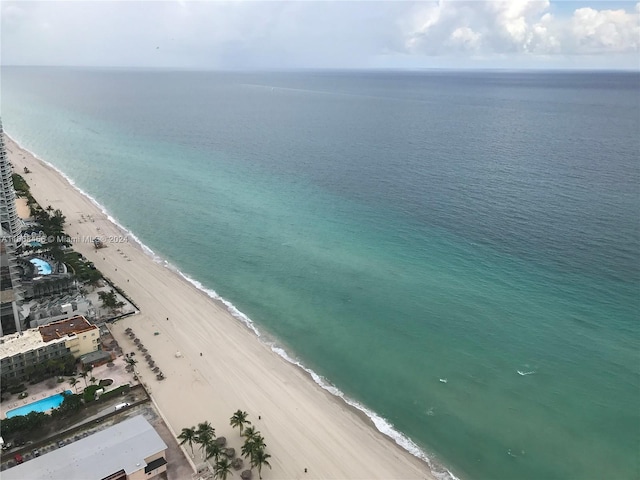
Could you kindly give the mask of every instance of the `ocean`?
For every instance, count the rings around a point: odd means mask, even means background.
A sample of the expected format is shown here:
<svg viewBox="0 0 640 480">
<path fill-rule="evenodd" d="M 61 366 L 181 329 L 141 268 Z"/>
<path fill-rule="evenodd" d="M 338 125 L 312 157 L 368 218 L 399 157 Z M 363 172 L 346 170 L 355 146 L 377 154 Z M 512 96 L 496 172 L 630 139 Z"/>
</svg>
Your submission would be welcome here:
<svg viewBox="0 0 640 480">
<path fill-rule="evenodd" d="M 264 339 L 372 415 L 380 427 L 413 451 L 445 466 L 461 479 L 569 479 L 640 478 L 640 74 L 619 72 L 372 72 L 368 71 L 214 72 L 108 69 L 2 67 L 2 119 L 5 130 L 22 145 L 62 171 L 160 258 L 249 317 Z"/>
</svg>

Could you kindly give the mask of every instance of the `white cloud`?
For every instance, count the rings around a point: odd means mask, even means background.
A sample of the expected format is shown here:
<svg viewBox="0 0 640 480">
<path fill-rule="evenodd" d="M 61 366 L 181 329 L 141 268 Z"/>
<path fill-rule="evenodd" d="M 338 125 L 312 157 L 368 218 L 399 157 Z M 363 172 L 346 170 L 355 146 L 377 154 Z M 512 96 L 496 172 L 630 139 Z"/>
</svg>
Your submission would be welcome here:
<svg viewBox="0 0 640 480">
<path fill-rule="evenodd" d="M 439 56 L 459 53 L 461 49 L 484 56 L 525 55 L 558 55 L 562 56 L 625 53 L 638 55 L 640 42 L 640 2 L 629 10 L 599 10 L 589 7 L 578 8 L 570 15 L 563 16 L 551 14 L 552 4 L 547 0 L 513 0 L 509 1 L 475 2 L 441 1 L 420 6 L 415 12 L 411 12 L 412 19 L 405 21 L 405 53 Z M 628 61 L 633 62 L 635 58 L 631 54 Z"/>
<path fill-rule="evenodd" d="M 86 1 L 0 2 L 3 64 L 166 66 L 201 68 L 272 68 L 305 67 L 431 66 L 456 64 L 462 67 L 480 58 L 489 67 L 493 58 L 503 63 L 536 66 L 539 59 L 553 59 L 556 64 L 574 65 L 572 58 L 593 58 L 597 65 L 615 60 L 615 66 L 640 68 L 638 57 L 640 38 L 640 4 L 631 4 L 624 10 L 599 9 L 576 2 L 573 10 L 552 0 L 468 1 L 364 1 L 346 2 L 302 1 L 217 1 L 205 2 L 180 0 L 169 2 L 98 2 Z"/>
<path fill-rule="evenodd" d="M 638 52 L 640 40 L 640 2 L 636 7 L 636 13 L 628 13 L 623 10 L 595 10 L 591 8 L 581 8 L 576 10 L 569 24 L 570 38 L 573 42 L 572 46 L 577 53 L 601 53 Z"/>
<path fill-rule="evenodd" d="M 481 39 L 481 35 L 470 28 L 465 26 L 466 27 L 459 27 L 452 32 L 447 43 L 464 51 L 477 51 L 479 47 Z"/>
</svg>

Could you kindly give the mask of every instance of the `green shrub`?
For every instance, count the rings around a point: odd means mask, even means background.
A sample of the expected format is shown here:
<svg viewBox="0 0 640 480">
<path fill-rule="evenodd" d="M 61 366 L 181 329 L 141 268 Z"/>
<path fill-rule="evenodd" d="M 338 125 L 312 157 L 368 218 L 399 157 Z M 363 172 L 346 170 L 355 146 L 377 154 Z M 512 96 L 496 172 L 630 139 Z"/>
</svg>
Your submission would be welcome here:
<svg viewBox="0 0 640 480">
<path fill-rule="evenodd" d="M 95 393 L 98 389 L 102 388 L 97 385 L 90 385 L 84 389 L 83 398 L 86 404 L 87 403 L 94 401 L 95 397 Z"/>
<path fill-rule="evenodd" d="M 8 389 L 9 393 L 14 394 L 16 394 L 24 391 L 25 389 L 26 391 L 26 387 L 22 383 L 17 385 L 9 387 Z"/>
<path fill-rule="evenodd" d="M 130 385 L 129 384 L 125 384 L 115 389 L 108 391 L 101 395 L 100 400 L 102 400 L 115 397 L 116 396 L 122 395 L 124 393 L 128 393 L 130 389 Z"/>
<path fill-rule="evenodd" d="M 60 417 L 67 416 L 71 415 L 76 412 L 82 408 L 82 396 L 77 394 L 72 394 L 62 393 L 64 400 L 60 406 L 52 411 L 51 415 L 54 417 Z"/>
</svg>

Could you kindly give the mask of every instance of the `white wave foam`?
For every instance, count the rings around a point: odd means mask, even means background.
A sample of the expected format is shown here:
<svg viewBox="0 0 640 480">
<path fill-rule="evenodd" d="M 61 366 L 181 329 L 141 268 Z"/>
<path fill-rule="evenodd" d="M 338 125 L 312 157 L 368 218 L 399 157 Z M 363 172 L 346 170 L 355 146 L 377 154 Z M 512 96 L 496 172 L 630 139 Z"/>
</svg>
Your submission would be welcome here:
<svg viewBox="0 0 640 480">
<path fill-rule="evenodd" d="M 357 409 L 366 415 L 380 432 L 389 437 L 398 445 L 411 454 L 427 463 L 432 473 L 440 480 L 460 480 L 454 474 L 440 465 L 433 462 L 420 447 L 409 438 L 395 429 L 390 422 L 358 402 L 348 397 L 340 390 L 314 371 L 293 358 L 282 348 L 273 342 L 266 342 L 271 350 L 290 363 L 302 369 L 309 374 L 316 384 L 352 407 Z M 151 248 L 146 245 L 131 231 L 125 227 L 114 218 L 103 205 L 82 189 L 68 176 L 55 166 L 21 145 L 16 139 L 5 130 L 5 134 L 11 137 L 17 145 L 51 168 L 64 178 L 70 185 L 87 198 L 114 224 L 133 240 L 153 261 L 176 273 L 188 282 L 211 298 L 224 304 L 231 315 L 243 323 L 259 338 L 263 337 L 261 333 L 250 318 L 242 312 L 231 302 L 220 296 L 215 290 L 207 288 L 200 282 L 192 278 L 154 252 Z"/>
<path fill-rule="evenodd" d="M 343 400 L 344 402 L 362 412 L 371 420 L 379 431 L 393 440 L 401 447 L 413 455 L 426 462 L 434 475 L 441 480 L 459 480 L 453 473 L 445 469 L 439 465 L 434 464 L 424 451 L 419 447 L 409 438 L 400 432 L 396 430 L 390 422 L 358 402 L 346 396 L 343 392 L 312 370 L 293 358 L 283 349 L 274 344 L 270 345 L 272 350 L 290 363 L 297 366 L 307 372 L 318 385 L 333 395 Z"/>
</svg>

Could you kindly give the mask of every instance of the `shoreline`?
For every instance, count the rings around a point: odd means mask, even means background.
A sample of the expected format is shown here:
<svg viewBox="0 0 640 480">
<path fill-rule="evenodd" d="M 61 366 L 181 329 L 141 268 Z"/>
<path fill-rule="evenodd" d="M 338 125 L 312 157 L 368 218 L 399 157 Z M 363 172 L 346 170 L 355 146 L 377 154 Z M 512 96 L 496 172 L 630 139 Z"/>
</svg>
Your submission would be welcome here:
<svg viewBox="0 0 640 480">
<path fill-rule="evenodd" d="M 66 231 L 72 237 L 77 234 L 126 236 L 134 241 L 120 244 L 108 244 L 106 249 L 95 251 L 90 244 L 74 244 L 73 248 L 94 261 L 99 269 L 140 305 L 141 313 L 118 322 L 112 328 L 123 348 L 129 347 L 123 333 L 117 331 L 128 326 L 138 332 L 141 325 L 167 331 L 174 343 L 186 357 L 197 355 L 198 350 L 190 348 L 195 341 L 184 337 L 188 333 L 199 335 L 207 327 L 232 330 L 240 350 L 251 349 L 253 364 L 242 365 L 243 358 L 233 367 L 236 374 L 249 374 L 252 367 L 259 368 L 266 362 L 274 371 L 276 378 L 250 383 L 246 387 L 257 392 L 235 392 L 225 400 L 236 400 L 236 408 L 246 409 L 253 419 L 268 406 L 263 402 L 247 402 L 246 397 L 266 394 L 279 412 L 267 410 L 270 416 L 280 414 L 281 425 L 286 425 L 277 436 L 290 435 L 292 428 L 300 427 L 303 441 L 289 442 L 286 448 L 270 448 L 273 470 L 262 471 L 266 478 L 398 478 L 456 478 L 450 472 L 431 461 L 421 449 L 374 412 L 345 396 L 342 392 L 292 357 L 276 343 L 261 341 L 262 335 L 249 318 L 215 292 L 188 276 L 148 247 L 114 218 L 92 197 L 81 189 L 64 173 L 21 146 L 5 132 L 8 153 L 15 172 L 21 174 L 22 167 L 28 166 L 32 173 L 24 175 L 38 201 L 61 209 L 67 217 Z M 152 396 L 168 425 L 176 432 L 197 422 L 217 418 L 228 418 L 229 411 L 196 419 L 186 423 L 180 423 L 176 417 L 185 418 L 184 411 L 180 416 L 172 410 L 180 408 L 180 399 L 176 400 L 178 390 L 167 391 L 166 385 L 173 384 L 170 372 L 166 382 L 151 381 Z M 290 408 L 299 409 L 302 405 L 284 397 L 284 392 L 293 385 L 296 390 L 310 390 L 314 396 L 310 406 L 322 419 L 317 428 L 310 426 L 310 417 L 292 422 Z M 163 304 L 162 300 L 174 300 L 181 308 L 190 309 L 186 302 L 198 303 L 186 333 L 174 321 L 175 305 L 151 307 L 150 302 Z M 202 335 L 199 344 L 202 351 L 215 342 L 219 357 L 232 356 L 231 347 L 224 348 L 224 338 Z M 205 368 L 192 359 L 188 371 L 195 372 L 195 382 L 212 385 Z M 235 437 L 225 421 L 213 420 L 219 436 Z M 306 455 L 310 469 L 303 477 L 298 476 L 305 466 L 290 467 Z M 158 289 L 142 287 L 141 279 L 150 275 L 155 277 Z M 264 434 L 268 445 L 284 440 L 272 434 Z M 205 395 L 193 408 L 201 411 L 210 398 Z M 174 351 L 165 351 L 165 360 L 169 363 Z M 90 224 L 82 220 L 84 214 L 93 216 Z M 337 443 L 336 434 L 350 440 Z M 176 367 L 175 374 L 184 374 L 186 369 Z M 159 326 L 166 316 L 171 319 L 167 325 Z M 131 282 L 127 275 L 134 275 L 137 281 Z M 312 452 L 311 446 L 319 447 L 320 452 Z M 335 462 L 344 455 L 345 463 Z M 392 453 L 383 447 L 394 446 Z M 150 347 L 156 358 L 157 348 Z M 341 419 L 336 418 L 336 406 Z M 145 344 L 154 340 L 145 338 Z"/>
</svg>

